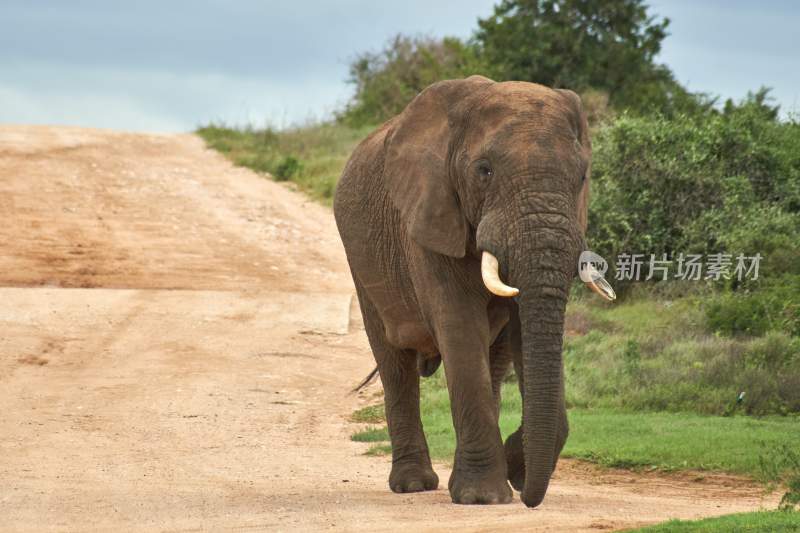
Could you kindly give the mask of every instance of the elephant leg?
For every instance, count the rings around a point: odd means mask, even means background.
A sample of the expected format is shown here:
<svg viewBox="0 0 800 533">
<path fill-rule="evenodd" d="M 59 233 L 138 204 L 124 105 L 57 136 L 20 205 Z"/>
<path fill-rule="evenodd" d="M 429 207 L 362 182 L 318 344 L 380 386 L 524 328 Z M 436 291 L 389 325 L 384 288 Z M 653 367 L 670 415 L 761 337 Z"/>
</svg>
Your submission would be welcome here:
<svg viewBox="0 0 800 533">
<path fill-rule="evenodd" d="M 389 484 L 392 491 L 398 493 L 415 492 L 438 489 L 438 477 L 432 467 L 420 417 L 420 403 L 419 376 L 414 353 L 391 346 L 387 341 L 376 311 L 370 302 L 362 295 L 363 290 L 358 290 L 360 304 L 363 311 L 366 333 L 376 361 L 384 390 L 385 411 L 392 449 L 392 467 L 389 479 Z"/>
<path fill-rule="evenodd" d="M 508 483 L 502 443 L 497 420 L 496 403 L 492 386 L 488 341 L 481 350 L 480 339 L 472 339 L 462 331 L 460 337 L 448 339 L 441 347 L 457 441 L 453 470 L 449 482 L 449 489 L 453 503 L 476 504 L 509 503 L 513 497 Z"/>
<path fill-rule="evenodd" d="M 507 374 L 513 359 L 513 354 L 509 340 L 508 330 L 504 329 L 497 337 L 490 350 L 490 370 L 496 417 L 499 422 L 502 383 Z"/>
<path fill-rule="evenodd" d="M 504 444 L 509 481 L 514 489 L 521 492 L 524 486 L 525 476 L 525 467 L 522 436 L 523 436 L 523 428 L 521 423 L 520 426 L 515 432 L 508 436 Z M 515 351 L 513 358 L 514 367 L 522 400 L 524 402 L 524 388 L 521 355 L 521 351 Z"/>
<path fill-rule="evenodd" d="M 513 488 L 518 491 L 522 491 L 525 480 L 525 467 L 522 438 L 523 434 L 522 423 L 519 428 L 507 438 L 504 444 L 508 474 L 508 478 Z M 555 469 L 556 463 L 568 436 L 568 423 L 564 393 L 564 385 L 562 381 L 560 388 L 560 394 L 558 418 L 558 430 L 554 452 L 553 468 Z M 523 403 L 524 401 L 524 385 L 521 352 L 516 350 L 512 350 L 515 371 Z"/>
</svg>

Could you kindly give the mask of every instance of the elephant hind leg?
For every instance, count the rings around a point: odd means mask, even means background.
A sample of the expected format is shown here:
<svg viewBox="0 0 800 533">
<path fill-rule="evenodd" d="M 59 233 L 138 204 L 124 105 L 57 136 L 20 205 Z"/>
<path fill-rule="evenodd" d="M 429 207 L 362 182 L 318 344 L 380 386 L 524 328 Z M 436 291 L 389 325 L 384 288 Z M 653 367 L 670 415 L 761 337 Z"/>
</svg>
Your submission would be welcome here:
<svg viewBox="0 0 800 533">
<path fill-rule="evenodd" d="M 418 372 L 421 377 L 429 377 L 433 375 L 439 367 L 441 363 L 441 355 L 437 354 L 432 356 L 421 352 L 417 352 L 416 359 Z"/>
<path fill-rule="evenodd" d="M 492 390 L 495 404 L 496 414 L 499 421 L 502 384 L 509 371 L 514 357 L 513 346 L 509 329 L 506 327 L 499 335 L 490 348 L 490 369 L 492 384 Z"/>
<path fill-rule="evenodd" d="M 364 318 L 366 332 L 378 367 L 378 371 L 383 385 L 385 410 L 392 449 L 392 467 L 389 479 L 390 490 L 398 493 L 415 492 L 438 489 L 438 477 L 432 467 L 420 416 L 420 403 L 419 376 L 414 352 L 393 347 L 386 339 L 383 327 L 374 308 L 365 296 L 362 289 L 356 286 Z"/>
</svg>

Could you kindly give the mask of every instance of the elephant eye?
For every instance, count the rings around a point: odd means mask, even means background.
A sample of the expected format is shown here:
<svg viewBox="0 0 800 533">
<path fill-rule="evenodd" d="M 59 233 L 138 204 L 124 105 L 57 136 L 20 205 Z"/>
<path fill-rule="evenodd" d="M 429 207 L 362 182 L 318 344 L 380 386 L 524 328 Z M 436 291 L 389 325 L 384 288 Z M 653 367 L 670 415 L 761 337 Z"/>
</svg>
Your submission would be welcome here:
<svg viewBox="0 0 800 533">
<path fill-rule="evenodd" d="M 488 162 L 481 162 L 478 166 L 478 172 L 483 176 L 488 177 L 492 176 L 493 172 L 492 168 L 491 167 Z"/>
<path fill-rule="evenodd" d="M 584 173 L 581 178 L 581 182 L 585 182 L 586 180 L 586 174 Z"/>
</svg>

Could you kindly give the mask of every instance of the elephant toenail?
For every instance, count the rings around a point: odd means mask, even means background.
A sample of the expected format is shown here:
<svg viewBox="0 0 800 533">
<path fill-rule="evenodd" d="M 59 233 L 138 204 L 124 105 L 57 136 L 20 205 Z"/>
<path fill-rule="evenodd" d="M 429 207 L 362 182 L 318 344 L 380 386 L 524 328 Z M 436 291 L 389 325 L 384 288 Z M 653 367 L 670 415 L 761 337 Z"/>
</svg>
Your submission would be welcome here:
<svg viewBox="0 0 800 533">
<path fill-rule="evenodd" d="M 411 481 L 407 486 L 407 492 L 419 492 L 424 490 L 424 487 L 421 481 Z"/>
</svg>

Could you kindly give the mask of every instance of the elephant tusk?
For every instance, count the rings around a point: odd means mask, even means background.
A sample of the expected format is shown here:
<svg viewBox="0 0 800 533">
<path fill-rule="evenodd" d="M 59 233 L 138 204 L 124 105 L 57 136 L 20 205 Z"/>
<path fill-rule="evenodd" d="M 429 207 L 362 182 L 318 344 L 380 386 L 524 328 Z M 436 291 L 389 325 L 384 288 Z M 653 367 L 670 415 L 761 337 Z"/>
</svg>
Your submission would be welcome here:
<svg viewBox="0 0 800 533">
<path fill-rule="evenodd" d="M 481 263 L 481 272 L 483 281 L 487 289 L 493 294 L 504 297 L 512 297 L 520 294 L 518 289 L 507 285 L 502 282 L 499 275 L 499 263 L 496 257 L 487 251 L 483 251 Z"/>
<path fill-rule="evenodd" d="M 609 301 L 613 301 L 617 298 L 615 292 L 611 286 L 591 263 L 587 263 L 581 273 L 581 279 L 585 282 L 586 286 L 606 300 Z"/>
</svg>

